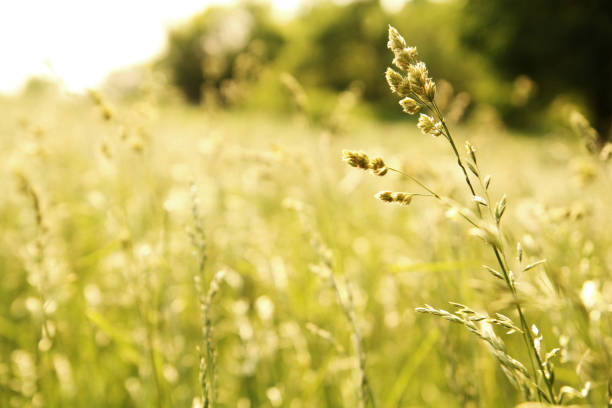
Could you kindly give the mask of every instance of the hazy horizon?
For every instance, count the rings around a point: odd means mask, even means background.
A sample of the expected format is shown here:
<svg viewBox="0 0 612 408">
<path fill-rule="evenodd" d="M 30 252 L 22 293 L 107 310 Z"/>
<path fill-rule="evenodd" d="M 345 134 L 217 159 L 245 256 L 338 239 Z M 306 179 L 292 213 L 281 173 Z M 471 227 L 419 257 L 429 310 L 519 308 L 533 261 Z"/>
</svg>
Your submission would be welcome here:
<svg viewBox="0 0 612 408">
<path fill-rule="evenodd" d="M 81 2 L 77 0 L 61 0 L 50 2 L 35 0 L 25 0 L 7 3 L 0 7 L 0 49 L 4 51 L 3 59 L 6 63 L 0 64 L 0 93 L 18 93 L 29 78 L 36 77 L 54 77 L 62 80 L 68 90 L 78 91 L 97 86 L 113 71 L 149 60 L 163 50 L 166 40 L 166 32 L 169 27 L 214 4 L 236 4 L 237 0 L 178 0 L 171 3 L 159 2 L 109 0 L 105 2 Z M 301 0 L 270 0 L 276 9 L 283 13 L 292 13 L 299 5 Z"/>
</svg>

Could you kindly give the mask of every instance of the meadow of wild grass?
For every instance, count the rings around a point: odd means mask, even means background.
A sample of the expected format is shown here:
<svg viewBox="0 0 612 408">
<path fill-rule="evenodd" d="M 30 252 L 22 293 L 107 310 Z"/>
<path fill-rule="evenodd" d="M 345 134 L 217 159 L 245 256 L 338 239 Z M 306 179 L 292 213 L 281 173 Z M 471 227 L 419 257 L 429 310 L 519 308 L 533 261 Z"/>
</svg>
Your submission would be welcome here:
<svg viewBox="0 0 612 408">
<path fill-rule="evenodd" d="M 612 227 L 610 168 L 581 148 L 581 141 L 564 133 L 529 137 L 486 124 L 451 129 L 461 156 L 467 164 L 466 139 L 476 146 L 479 172 L 486 178 L 492 206 L 507 194 L 502 240 L 509 265 L 527 265 L 546 261 L 523 272 L 513 266 L 516 294 L 481 265 L 495 266 L 495 256 L 460 215 L 476 209 L 447 141 L 422 135 L 411 120 L 387 124 L 351 117 L 342 132 L 332 132 L 300 118 L 220 111 L 142 101 L 118 103 L 97 94 L 83 96 L 52 93 L 0 99 L 5 120 L 0 123 L 1 190 L 0 201 L 0 407 L 98 406 L 341 407 L 482 407 L 515 406 L 527 398 L 543 401 L 548 397 L 523 392 L 508 381 L 498 355 L 461 325 L 415 312 L 426 305 L 455 312 L 449 301 L 467 305 L 479 315 L 503 314 L 516 322 L 515 334 L 495 328 L 508 353 L 530 370 L 530 349 L 525 347 L 515 307 L 519 303 L 543 355 L 553 351 L 547 364 L 555 378 L 536 373 L 530 379 L 546 390 L 545 382 L 564 403 L 599 407 L 608 404 L 612 288 L 610 284 Z M 441 204 L 431 197 L 414 197 L 408 206 L 391 206 L 373 197 L 380 190 L 422 192 L 414 182 L 393 172 L 377 177 L 348 167 L 342 160 L 342 149 L 360 150 L 419 180 L 456 205 Z"/>
</svg>

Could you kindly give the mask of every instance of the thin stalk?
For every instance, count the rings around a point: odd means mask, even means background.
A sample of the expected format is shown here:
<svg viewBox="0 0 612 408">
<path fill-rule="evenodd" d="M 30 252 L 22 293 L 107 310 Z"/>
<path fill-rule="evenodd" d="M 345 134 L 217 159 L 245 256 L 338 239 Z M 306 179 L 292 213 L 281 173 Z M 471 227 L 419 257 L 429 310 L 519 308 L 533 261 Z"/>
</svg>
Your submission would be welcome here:
<svg viewBox="0 0 612 408">
<path fill-rule="evenodd" d="M 529 328 L 519 303 L 515 288 L 509 277 L 506 266 L 507 262 L 503 253 L 500 255 L 498 248 L 493 245 L 491 245 L 496 257 L 498 263 L 501 269 L 506 283 L 509 289 L 512 291 L 516 309 L 518 313 L 523 331 L 523 339 L 527 348 L 530 365 L 537 385 L 537 371 L 535 366 L 531 344 L 534 344 L 530 334 Z M 475 160 L 474 164 L 478 173 L 477 177 L 481 188 L 484 192 L 487 203 L 488 212 L 492 220 L 495 220 L 491 205 L 491 199 L 488 190 L 485 186 L 480 175 L 481 173 L 477 162 Z M 501 243 L 502 238 L 500 230 L 498 226 L 498 237 Z M 554 394 L 548 389 L 552 397 Z M 541 361 L 537 364 L 541 367 Z M 540 395 L 538 393 L 538 399 L 540 399 Z"/>
<path fill-rule="evenodd" d="M 435 102 L 432 102 L 432 106 L 445 131 L 445 135 L 451 146 L 454 153 L 456 157 L 458 166 L 460 167 L 464 175 L 467 184 L 472 194 L 472 196 L 476 195 L 472 184 L 470 180 L 467 172 L 460 157 L 460 156 L 453 139 L 447 126 L 440 111 Z"/>
<path fill-rule="evenodd" d="M 148 352 L 152 371 L 152 375 L 157 395 L 156 403 L 158 407 L 162 406 L 163 393 L 161 384 L 159 371 L 157 366 L 154 345 L 153 333 L 152 332 L 151 325 L 150 322 L 147 326 L 147 346 L 149 353 Z"/>
<path fill-rule="evenodd" d="M 516 291 L 509 277 L 506 266 L 507 262 L 502 252 L 501 256 L 498 249 L 495 245 L 491 245 L 496 257 L 498 263 L 501 269 L 506 283 L 509 289 L 512 291 L 515 302 L 515 306 L 519 315 L 523 332 L 522 336 L 528 351 L 529 360 L 533 375 L 537 384 L 537 373 L 530 344 L 534 342 L 527 336 L 530 334 L 528 325 L 525 319 L 521 308 L 517 298 Z M 475 160 L 474 164 L 478 173 L 477 178 L 481 188 L 484 192 L 486 200 L 488 204 L 487 206 L 489 214 L 492 220 L 495 219 L 491 205 L 491 200 L 489 192 L 482 181 L 480 169 L 477 162 Z M 502 238 L 500 230 L 498 226 L 498 238 L 501 243 Z M 539 393 L 537 398 L 540 399 Z"/>
<path fill-rule="evenodd" d="M 488 205 L 487 206 L 489 214 L 492 220 L 496 220 L 495 219 L 492 208 L 491 207 L 491 198 L 487 188 L 485 186 L 480 175 L 481 174 L 480 169 L 477 162 L 474 163 L 474 164 L 478 173 L 477 178 L 479 182 L 482 191 L 484 191 L 485 197 L 486 200 Z M 501 239 L 501 235 L 499 238 Z"/>
<path fill-rule="evenodd" d="M 404 176 L 408 178 L 417 184 L 432 195 L 433 196 L 438 199 L 442 198 L 436 193 L 420 181 L 414 177 L 408 174 L 396 169 L 389 167 L 388 168 L 388 169 L 399 174 Z"/>
<path fill-rule="evenodd" d="M 528 336 L 530 334 L 528 325 L 524 317 L 522 310 L 518 301 L 517 294 L 511 281 L 506 267 L 500 256 L 499 251 L 494 245 L 491 245 L 505 280 L 507 286 L 512 293 L 515 303 L 515 307 L 519 315 L 522 331 L 523 331 L 522 336 L 526 346 L 532 371 L 534 376 L 534 380 L 537 385 L 537 372 L 533 358 L 532 345 L 533 343 Z M 538 395 L 538 399 L 540 399 L 539 394 Z"/>
<path fill-rule="evenodd" d="M 442 201 L 442 197 L 436 193 L 428 187 L 423 183 L 414 177 L 406 173 L 400 171 L 396 169 L 388 167 L 388 169 L 408 178 L 416 183 L 428 192 L 430 193 L 430 195 L 414 194 L 420 196 L 430 196 Z M 474 227 L 479 228 L 479 225 L 472 220 L 468 217 L 460 213 L 458 214 Z"/>
<path fill-rule="evenodd" d="M 552 385 L 549 378 L 547 378 L 545 368 L 535 347 L 529 326 L 522 310 L 515 287 L 510 279 L 508 269 L 504 260 L 502 260 L 503 250 L 495 245 L 491 244 L 493 250 L 504 277 L 507 286 L 513 296 L 523 331 L 523 338 L 527 348 L 536 386 L 538 377 L 533 358 L 534 355 L 547 387 L 551 402 L 556 404 L 556 400 Z M 451 146 L 457 158 L 457 161 L 465 176 L 466 182 L 472 195 L 476 195 L 465 168 L 462 162 L 451 134 L 435 102 L 431 103 L 445 131 L 445 135 Z M 488 199 L 489 212 L 492 214 L 490 207 L 490 200 Z M 501 234 L 498 230 L 498 236 L 501 243 Z M 479 206 L 478 208 L 479 217 L 482 217 Z M 487 198 L 489 193 L 484 188 Z"/>
<path fill-rule="evenodd" d="M 328 272 L 331 285 L 336 295 L 337 300 L 351 327 L 353 334 L 353 340 L 355 351 L 358 357 L 360 374 L 360 398 L 364 408 L 370 407 L 375 408 L 376 406 L 375 401 L 366 372 L 366 356 L 363 348 L 361 332 L 359 329 L 355 314 L 351 291 L 348 285 L 346 285 L 347 295 L 346 301 L 342 295 L 336 279 L 331 268 L 331 264 L 327 264 L 329 268 Z"/>
</svg>

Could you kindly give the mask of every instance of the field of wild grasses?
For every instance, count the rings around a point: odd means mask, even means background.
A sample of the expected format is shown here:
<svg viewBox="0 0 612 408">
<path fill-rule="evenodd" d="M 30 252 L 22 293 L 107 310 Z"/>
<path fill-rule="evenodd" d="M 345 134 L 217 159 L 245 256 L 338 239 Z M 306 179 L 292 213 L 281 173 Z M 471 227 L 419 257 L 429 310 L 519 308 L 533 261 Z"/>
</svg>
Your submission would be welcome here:
<svg viewBox="0 0 612 408">
<path fill-rule="evenodd" d="M 474 144 L 483 180 L 488 175 L 489 208 L 507 194 L 502 239 L 517 291 L 516 298 L 483 264 L 497 269 L 492 251 L 460 216 L 476 209 L 447 141 L 421 134 L 407 115 L 404 123 L 381 123 L 353 117 L 342 132 L 332 132 L 300 118 L 217 111 L 139 101 L 127 104 L 84 96 L 50 95 L 0 99 L 4 119 L 0 124 L 0 407 L 118 406 L 157 407 L 203 406 L 205 400 L 218 407 L 411 407 L 501 407 L 518 405 L 530 395 L 524 384 L 513 385 L 493 343 L 501 340 L 508 355 L 522 363 L 546 400 L 548 382 L 559 402 L 601 407 L 607 403 L 611 345 L 612 195 L 610 169 L 581 149 L 581 142 L 568 133 L 520 136 L 486 123 L 452 129 L 456 143 L 466 163 L 465 140 Z M 450 201 L 415 195 L 408 206 L 384 203 L 373 196 L 381 190 L 425 193 L 410 179 L 390 170 L 383 178 L 349 167 L 343 160 L 342 150 L 362 151 L 419 180 Z M 495 326 L 495 341 L 487 343 L 461 324 L 414 311 L 427 305 L 452 312 L 463 309 L 448 302 L 464 304 L 474 311 L 455 314 L 462 318 L 503 315 L 514 321 L 517 331 L 473 319 L 481 330 Z M 514 307 L 519 302 L 553 378 L 532 369 Z"/>
</svg>

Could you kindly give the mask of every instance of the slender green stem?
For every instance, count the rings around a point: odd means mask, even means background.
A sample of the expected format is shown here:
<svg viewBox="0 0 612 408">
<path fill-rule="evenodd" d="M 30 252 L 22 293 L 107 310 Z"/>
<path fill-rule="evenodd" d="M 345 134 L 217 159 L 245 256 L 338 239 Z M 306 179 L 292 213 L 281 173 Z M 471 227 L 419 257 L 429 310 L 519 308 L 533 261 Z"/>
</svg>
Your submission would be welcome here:
<svg viewBox="0 0 612 408">
<path fill-rule="evenodd" d="M 414 194 L 420 196 L 431 196 L 439 200 L 443 200 L 441 196 L 432 190 L 423 183 L 414 177 L 408 174 L 393 168 L 388 167 L 388 169 L 397 173 L 410 179 L 416 183 L 424 189 L 430 193 L 430 195 Z M 460 212 L 459 215 L 472 225 L 477 228 L 480 226 L 468 217 Z"/>
<path fill-rule="evenodd" d="M 436 103 L 432 101 L 432 106 L 435 113 L 438 118 L 442 124 L 444 129 L 446 138 L 449 142 L 456 157 L 458 166 L 460 167 L 464 175 L 467 184 L 473 196 L 476 195 L 472 184 L 470 180 L 467 172 L 464 166 L 460 156 L 450 132 Z"/>
<path fill-rule="evenodd" d="M 408 174 L 396 169 L 389 167 L 388 168 L 388 169 L 399 174 L 404 176 L 408 178 L 417 184 L 436 198 L 438 199 L 442 198 L 440 196 L 428 187 L 423 183 L 414 177 Z"/>
<path fill-rule="evenodd" d="M 513 295 L 515 302 L 515 307 L 519 315 L 522 331 L 523 331 L 522 336 L 526 346 L 532 371 L 534 376 L 534 380 L 537 384 L 537 372 L 533 358 L 531 346 L 532 342 L 530 340 L 528 336 L 529 332 L 529 328 L 527 323 L 522 312 L 520 305 L 517 298 L 516 292 L 513 285 L 506 267 L 500 256 L 498 248 L 493 245 L 491 245 L 503 275 L 508 288 L 510 289 Z"/>
<path fill-rule="evenodd" d="M 517 298 L 516 291 L 507 271 L 507 262 L 502 252 L 501 256 L 498 248 L 493 245 L 491 245 L 508 287 L 512 291 L 515 302 L 515 306 L 519 316 L 523 332 L 522 336 L 528 351 L 528 355 L 534 379 L 537 384 L 537 371 L 535 366 L 531 344 L 534 344 L 530 336 L 529 328 Z M 478 173 L 477 178 L 481 188 L 484 192 L 487 203 L 488 212 L 492 220 L 495 220 L 491 205 L 491 199 L 487 189 L 484 184 L 480 175 L 481 173 L 477 162 L 473 162 Z M 501 232 L 498 227 L 498 237 L 501 243 L 502 241 Z M 539 393 L 537 398 L 540 399 Z"/>
<path fill-rule="evenodd" d="M 376 404 L 367 374 L 366 369 L 366 355 L 363 346 L 363 341 L 355 313 L 352 293 L 348 284 L 346 286 L 347 296 L 345 300 L 342 295 L 337 281 L 333 272 L 331 264 L 328 264 L 329 270 L 329 276 L 331 285 L 336 294 L 337 300 L 351 327 L 353 334 L 353 342 L 359 363 L 360 379 L 360 398 L 362 407 L 365 408 L 371 407 L 376 408 Z"/>
<path fill-rule="evenodd" d="M 554 404 L 556 400 L 550 379 L 546 375 L 545 368 L 540 356 L 535 347 L 532 334 L 519 302 L 516 289 L 509 278 L 509 275 L 503 261 L 500 257 L 498 248 L 493 247 L 496 256 L 505 278 L 506 282 L 512 293 L 515 301 L 515 306 L 518 313 L 523 331 L 524 339 L 527 345 L 531 363 L 533 367 L 532 355 L 534 355 L 547 387 L 551 401 Z M 537 382 L 537 375 L 535 379 Z"/>
<path fill-rule="evenodd" d="M 492 220 L 495 220 L 494 214 L 492 209 L 491 206 L 491 198 L 487 188 L 485 186 L 480 175 L 480 169 L 477 163 L 475 162 L 474 164 L 478 173 L 477 178 L 479 182 L 482 191 L 484 192 L 486 201 L 488 205 L 487 206 L 489 214 Z"/>
<path fill-rule="evenodd" d="M 509 274 L 509 270 L 506 265 L 503 249 L 499 248 L 495 245 L 491 244 L 493 250 L 504 277 L 507 286 L 513 296 L 515 305 L 520 321 L 523 332 L 523 338 L 527 349 L 532 370 L 537 388 L 538 377 L 536 368 L 533 359 L 534 356 L 546 384 L 551 403 L 556 403 L 556 400 L 552 384 L 546 373 L 544 365 L 534 344 L 530 329 L 521 307 L 516 290 Z M 456 157 L 459 166 L 464 174 L 466 182 L 472 195 L 476 195 L 475 191 L 460 157 L 451 134 L 436 104 L 432 101 L 433 110 L 436 115 L 442 124 L 446 137 L 449 142 Z M 477 177 L 487 196 L 487 201 L 490 207 L 490 198 L 479 176 Z M 498 227 L 498 237 L 501 243 L 502 241 L 501 233 Z M 482 217 L 479 207 L 477 207 L 479 216 Z M 492 211 L 489 207 L 489 212 L 493 218 Z M 540 398 L 539 392 L 537 397 Z"/>
</svg>

